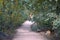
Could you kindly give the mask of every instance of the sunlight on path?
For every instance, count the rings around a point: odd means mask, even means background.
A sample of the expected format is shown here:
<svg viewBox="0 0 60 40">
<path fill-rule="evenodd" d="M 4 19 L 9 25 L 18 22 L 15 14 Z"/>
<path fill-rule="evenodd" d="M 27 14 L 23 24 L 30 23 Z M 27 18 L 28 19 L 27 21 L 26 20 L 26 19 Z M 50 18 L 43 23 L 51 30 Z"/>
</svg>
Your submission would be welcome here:
<svg viewBox="0 0 60 40">
<path fill-rule="evenodd" d="M 31 26 L 34 22 L 28 21 L 29 20 L 25 21 L 22 25 L 21 28 L 19 28 L 16 30 L 17 32 L 14 38 L 12 39 L 15 40 L 48 40 L 40 34 L 38 33 L 32 32 L 30 28 Z"/>
</svg>

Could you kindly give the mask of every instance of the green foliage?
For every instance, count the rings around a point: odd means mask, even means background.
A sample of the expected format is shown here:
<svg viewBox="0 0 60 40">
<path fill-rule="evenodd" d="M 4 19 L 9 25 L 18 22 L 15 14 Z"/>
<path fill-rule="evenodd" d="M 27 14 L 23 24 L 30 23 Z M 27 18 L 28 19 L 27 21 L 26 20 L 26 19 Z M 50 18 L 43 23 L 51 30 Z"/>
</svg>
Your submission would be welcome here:
<svg viewBox="0 0 60 40">
<path fill-rule="evenodd" d="M 39 8 L 35 8 L 40 10 L 41 11 L 35 10 L 37 11 L 36 15 L 35 13 L 33 19 L 39 26 L 40 24 L 40 28 L 43 27 L 44 29 L 44 26 L 50 30 L 51 29 L 52 31 L 53 25 L 53 21 L 56 20 L 57 15 L 56 14 L 56 4 L 53 4 L 57 2 L 54 1 L 53 3 L 50 1 L 46 0 L 41 3 Z"/>
<path fill-rule="evenodd" d="M 53 29 L 59 29 L 60 25 L 60 18 L 57 18 L 57 19 L 53 21 Z"/>
<path fill-rule="evenodd" d="M 45 0 L 44 2 L 43 1 L 39 8 L 40 10 L 37 10 L 35 12 L 37 11 L 37 13 L 36 14 L 35 13 L 33 19 L 37 23 L 37 26 L 34 26 L 37 27 L 38 29 L 40 29 L 40 30 L 45 30 L 46 29 L 46 30 L 52 30 L 55 34 L 54 34 L 53 40 L 54 40 L 54 38 L 57 38 L 57 39 L 55 39 L 55 40 L 58 40 L 58 38 L 60 38 L 59 34 L 60 34 L 60 31 L 59 30 L 60 30 L 60 17 L 58 13 L 60 13 L 59 11 L 59 8 L 60 6 L 59 6 L 59 3 L 54 0 L 52 1 Z M 58 4 L 58 9 L 56 8 Z M 33 25 L 32 28 L 34 27 Z M 54 2 L 53 1 L 54 1 Z M 36 9 L 37 9 L 37 8 Z M 58 14 L 58 15 L 57 14 Z M 54 30 L 54 31 L 53 30 Z"/>
<path fill-rule="evenodd" d="M 60 9 L 58 9 L 60 8 L 59 3 L 60 5 L 60 1 L 58 0 L 57 2 L 54 0 L 0 0 L 0 10 L 1 8 L 0 13 L 0 31 L 2 31 L 8 34 L 10 34 L 14 32 L 14 31 L 17 27 L 18 26 L 22 24 L 27 18 L 29 18 L 30 13 L 34 15 L 33 19 L 32 17 L 33 21 L 37 22 L 36 23 L 35 25 L 31 25 L 34 26 L 31 28 L 35 30 L 34 31 L 38 29 L 45 30 L 45 29 L 48 30 L 56 30 L 56 34 L 60 34 L 60 30 L 59 32 L 60 28 L 60 20 L 59 15 L 56 14 L 60 13 Z M 37 24 L 37 25 L 36 26 L 36 24 Z M 58 7 L 58 8 L 57 8 L 57 7 Z"/>
<path fill-rule="evenodd" d="M 53 25 L 53 23 L 52 23 L 55 19 L 56 16 L 58 16 L 54 13 L 52 13 L 42 14 L 44 13 L 40 14 L 42 13 L 39 14 L 35 16 L 34 16 L 33 20 L 37 23 L 38 23 L 38 27 L 41 29 L 43 26 L 43 31 L 45 27 L 46 29 L 46 30 L 50 29 L 48 30 L 52 29 Z M 40 25 L 40 26 L 39 27 L 39 25 Z"/>
<path fill-rule="evenodd" d="M 4 2 L 3 0 L 1 1 L 0 8 L 1 10 L 0 10 L 0 31 L 7 33 L 7 34 L 12 35 L 15 32 L 15 29 L 17 29 L 27 19 L 27 13 L 24 12 L 24 9 L 22 9 L 23 8 L 23 5 L 20 5 L 19 3 L 18 0 L 13 0 L 12 2 L 11 0 L 5 0 Z M 19 0 L 20 1 L 20 0 Z M 3 2 L 2 2 L 3 1 Z M 22 7 L 22 8 L 21 7 Z M 23 12 L 22 11 L 23 11 Z"/>
<path fill-rule="evenodd" d="M 7 14 L 2 14 L 0 18 L 1 18 L 0 23 L 1 24 L 0 27 L 0 31 L 1 31 L 5 32 L 9 34 L 10 32 L 14 32 L 15 29 L 19 27 L 18 26 L 22 24 L 25 20 L 25 17 L 24 19 L 20 13 L 16 14 L 18 13 L 14 14 L 16 13 L 12 13 L 11 15 Z"/>
</svg>

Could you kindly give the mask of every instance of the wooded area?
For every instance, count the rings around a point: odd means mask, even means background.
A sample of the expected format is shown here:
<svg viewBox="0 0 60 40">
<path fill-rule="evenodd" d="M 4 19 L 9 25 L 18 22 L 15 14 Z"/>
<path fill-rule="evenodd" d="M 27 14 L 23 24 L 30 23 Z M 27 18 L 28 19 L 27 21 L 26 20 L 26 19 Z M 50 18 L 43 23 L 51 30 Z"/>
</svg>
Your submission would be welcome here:
<svg viewBox="0 0 60 40">
<path fill-rule="evenodd" d="M 52 40 L 60 40 L 60 0 L 0 0 L 0 32 L 3 32 L 9 35 L 11 35 L 15 32 L 15 28 L 16 30 L 22 23 L 28 19 L 29 20 L 34 21 L 37 25 L 34 26 L 33 24 L 31 28 L 33 31 L 39 31 L 39 32 L 41 31 L 45 31 L 50 30 L 52 35 L 52 32 L 54 34 L 51 39 Z M 30 15 L 34 17 L 32 18 L 30 18 Z M 40 30 L 38 30 L 38 29 L 39 29 Z M 1 35 L 1 34 L 0 33 L 0 35 Z"/>
</svg>

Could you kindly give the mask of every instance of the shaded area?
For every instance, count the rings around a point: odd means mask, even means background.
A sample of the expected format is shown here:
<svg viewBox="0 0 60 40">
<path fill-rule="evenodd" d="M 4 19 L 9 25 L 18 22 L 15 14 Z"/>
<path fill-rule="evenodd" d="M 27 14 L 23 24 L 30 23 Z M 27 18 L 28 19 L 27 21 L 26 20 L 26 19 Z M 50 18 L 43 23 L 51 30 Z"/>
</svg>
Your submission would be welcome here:
<svg viewBox="0 0 60 40">
<path fill-rule="evenodd" d="M 0 40 L 12 40 L 12 36 L 10 36 L 7 34 L 3 32 L 0 32 Z"/>
</svg>

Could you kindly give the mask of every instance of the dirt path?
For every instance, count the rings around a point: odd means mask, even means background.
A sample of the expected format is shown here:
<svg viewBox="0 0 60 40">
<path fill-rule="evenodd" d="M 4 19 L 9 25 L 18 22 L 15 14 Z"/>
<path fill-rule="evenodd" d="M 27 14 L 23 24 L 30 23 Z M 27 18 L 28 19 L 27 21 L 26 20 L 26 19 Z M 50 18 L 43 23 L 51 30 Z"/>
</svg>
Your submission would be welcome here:
<svg viewBox="0 0 60 40">
<path fill-rule="evenodd" d="M 25 22 L 24 22 L 21 28 L 17 29 L 17 32 L 14 38 L 12 39 L 15 40 L 47 40 L 47 38 L 46 38 L 40 34 L 35 32 L 32 32 L 30 28 L 33 23 L 34 22 L 27 21 Z"/>
</svg>

